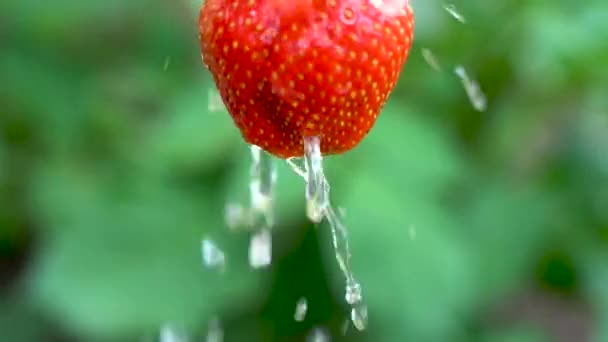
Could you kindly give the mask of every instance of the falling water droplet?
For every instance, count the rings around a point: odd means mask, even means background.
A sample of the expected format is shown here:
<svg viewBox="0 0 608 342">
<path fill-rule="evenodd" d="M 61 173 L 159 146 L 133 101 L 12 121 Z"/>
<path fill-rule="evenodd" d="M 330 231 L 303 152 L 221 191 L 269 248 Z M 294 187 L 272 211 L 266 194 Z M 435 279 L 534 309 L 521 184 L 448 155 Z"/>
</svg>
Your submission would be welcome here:
<svg viewBox="0 0 608 342">
<path fill-rule="evenodd" d="M 273 199 L 274 186 L 277 180 L 277 174 L 276 165 L 271 155 L 267 153 L 257 146 L 251 144 L 250 149 L 252 160 L 250 171 L 249 190 L 250 200 L 250 204 L 246 207 L 236 203 L 227 203 L 225 206 L 225 221 L 228 227 L 233 230 L 242 229 L 249 231 L 256 231 L 266 229 L 270 229 L 274 226 Z"/>
<path fill-rule="evenodd" d="M 362 303 L 362 299 L 361 286 L 353 280 L 349 281 L 351 282 L 347 282 L 345 296 L 346 302 L 352 306 L 351 313 L 351 320 L 356 328 L 361 331 L 366 329 L 367 323 L 367 307 Z"/>
<path fill-rule="evenodd" d="M 224 333 L 219 318 L 213 318 L 209 321 L 208 326 L 208 330 L 207 335 L 206 342 L 222 342 L 224 339 Z"/>
<path fill-rule="evenodd" d="M 322 163 L 322 156 L 320 152 L 320 137 L 304 137 L 305 169 L 304 175 L 306 182 L 307 213 L 310 220 L 318 224 L 325 217 L 330 225 L 331 236 L 336 258 L 338 265 L 346 280 L 346 300 L 355 311 L 351 315 L 354 325 L 361 330 L 365 328 L 367 317 L 367 311 L 362 311 L 365 307 L 362 302 L 361 287 L 355 279 L 351 267 L 351 255 L 348 234 L 348 232 L 337 213 L 330 204 L 330 188 L 323 172 Z M 294 163 L 290 163 L 294 169 L 298 170 Z"/>
<path fill-rule="evenodd" d="M 216 246 L 211 240 L 207 239 L 203 239 L 201 244 L 201 248 L 203 263 L 206 266 L 213 269 L 220 269 L 222 272 L 225 268 L 225 256 L 221 249 Z"/>
<path fill-rule="evenodd" d="M 307 313 L 308 307 L 307 299 L 303 297 L 301 298 L 300 298 L 296 304 L 296 307 L 294 315 L 294 320 L 298 322 L 302 322 L 305 318 Z"/>
<path fill-rule="evenodd" d="M 254 268 L 261 268 L 270 265 L 272 258 L 272 235 L 270 230 L 274 225 L 273 200 L 273 192 L 277 179 L 277 173 L 276 166 L 271 155 L 267 153 L 257 146 L 252 145 L 250 150 L 252 158 L 252 162 L 250 174 L 250 227 L 256 230 L 250 241 L 249 254 L 249 259 L 250 265 Z"/>
<path fill-rule="evenodd" d="M 472 105 L 476 110 L 481 112 L 486 110 L 487 106 L 487 100 L 485 95 L 482 91 L 477 82 L 469 77 L 464 67 L 462 66 L 457 66 L 454 71 L 456 75 L 460 78 L 466 93 Z"/>
<path fill-rule="evenodd" d="M 422 48 L 421 51 L 423 57 L 427 63 L 432 68 L 436 71 L 441 71 L 441 67 L 437 58 L 431 50 L 426 48 Z"/>
<path fill-rule="evenodd" d="M 326 329 L 317 327 L 316 329 L 315 327 L 307 337 L 306 341 L 309 342 L 327 342 L 331 341 L 330 335 Z"/>
<path fill-rule="evenodd" d="M 351 283 L 347 283 L 346 288 L 345 299 L 348 304 L 352 305 L 360 303 L 362 300 L 361 286 L 357 283 L 353 282 L 349 282 Z"/>
<path fill-rule="evenodd" d="M 227 225 L 230 229 L 234 230 L 251 225 L 251 220 L 252 220 L 250 211 L 248 209 L 237 203 L 227 203 L 225 207 L 225 221 Z"/>
<path fill-rule="evenodd" d="M 445 10 L 455 19 L 460 22 L 464 24 L 466 23 L 466 19 L 465 18 L 458 10 L 454 4 L 445 4 L 444 7 Z"/>
<path fill-rule="evenodd" d="M 328 192 L 329 194 L 329 187 L 324 176 L 322 165 L 322 156 L 320 150 L 320 137 L 315 136 L 311 137 L 304 137 L 305 161 L 305 167 L 307 179 L 306 189 L 307 211 L 307 215 L 310 220 L 316 223 L 321 222 L 326 213 L 326 209 L 329 203 Z"/>
<path fill-rule="evenodd" d="M 277 179 L 277 175 L 276 166 L 271 156 L 267 153 L 263 151 L 258 147 L 252 144 L 251 151 L 252 161 L 250 183 L 250 196 L 251 208 L 254 212 L 262 215 L 265 221 L 266 227 L 272 227 L 274 223 L 273 210 L 273 189 Z"/>
<path fill-rule="evenodd" d="M 249 253 L 249 259 L 250 265 L 254 268 L 260 268 L 265 267 L 271 264 L 272 258 L 272 237 L 271 232 L 267 229 L 262 229 L 255 233 L 252 237 L 250 242 Z"/>
<path fill-rule="evenodd" d="M 366 306 L 362 304 L 358 304 L 358 305 L 353 306 L 351 310 L 351 320 L 353 324 L 357 330 L 362 331 L 366 329 L 367 325 L 368 316 L 367 315 L 367 308 Z"/>
</svg>

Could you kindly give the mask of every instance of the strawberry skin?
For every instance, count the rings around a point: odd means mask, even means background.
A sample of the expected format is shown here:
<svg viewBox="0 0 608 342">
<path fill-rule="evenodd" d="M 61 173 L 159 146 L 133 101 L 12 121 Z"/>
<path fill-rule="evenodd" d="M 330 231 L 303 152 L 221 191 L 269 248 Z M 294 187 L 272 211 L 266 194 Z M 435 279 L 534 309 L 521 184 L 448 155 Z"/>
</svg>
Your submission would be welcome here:
<svg viewBox="0 0 608 342">
<path fill-rule="evenodd" d="M 321 153 L 325 155 L 343 153 L 355 147 L 369 132 L 393 89 L 408 55 L 413 39 L 414 14 L 407 0 L 207 0 L 200 11 L 199 30 L 203 61 L 210 71 L 222 98 L 234 122 L 247 142 L 258 146 L 277 157 L 302 157 L 304 136 L 321 136 Z"/>
</svg>

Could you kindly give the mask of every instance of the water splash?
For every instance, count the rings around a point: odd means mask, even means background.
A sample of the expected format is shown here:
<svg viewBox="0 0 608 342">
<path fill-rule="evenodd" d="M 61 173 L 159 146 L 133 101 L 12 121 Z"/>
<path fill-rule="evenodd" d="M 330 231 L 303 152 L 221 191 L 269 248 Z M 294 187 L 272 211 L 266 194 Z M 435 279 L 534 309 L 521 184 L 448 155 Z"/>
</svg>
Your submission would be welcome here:
<svg viewBox="0 0 608 342">
<path fill-rule="evenodd" d="M 448 14 L 449 14 L 455 19 L 461 23 L 466 24 L 466 19 L 458 10 L 455 5 L 456 4 L 449 3 L 451 4 L 446 4 L 445 3 L 444 8 Z"/>
<path fill-rule="evenodd" d="M 468 98 L 475 110 L 482 112 L 487 109 L 487 98 L 476 81 L 470 78 L 465 69 L 462 65 L 457 65 L 454 70 L 454 73 L 460 78 Z M 424 59 L 430 67 L 431 66 L 435 71 L 441 71 L 441 67 L 437 58 L 431 50 L 426 48 L 422 48 L 421 52 Z M 465 17 L 459 12 L 454 4 L 445 4 L 444 9 L 454 18 L 463 24 L 466 23 Z"/>
<path fill-rule="evenodd" d="M 236 203 L 227 203 L 225 207 L 225 221 L 228 227 L 232 230 L 236 230 L 241 228 L 250 226 L 252 220 L 250 211 L 246 208 L 240 204 Z"/>
<path fill-rule="evenodd" d="M 421 51 L 423 57 L 427 64 L 436 71 L 441 71 L 441 67 L 439 62 L 437 58 L 433 52 L 429 49 L 425 48 L 422 48 Z"/>
<path fill-rule="evenodd" d="M 204 265 L 209 268 L 213 269 L 217 269 L 221 271 L 225 271 L 225 256 L 222 250 L 218 247 L 209 239 L 206 238 L 201 241 L 201 252 Z"/>
<path fill-rule="evenodd" d="M 322 159 L 320 149 L 320 137 L 316 136 L 312 137 L 304 137 L 305 160 L 306 188 L 307 217 L 315 223 L 320 223 L 325 215 L 329 204 L 329 186 L 324 176 L 322 164 Z"/>
<path fill-rule="evenodd" d="M 266 267 L 270 265 L 272 260 L 272 237 L 271 233 L 269 229 L 262 229 L 255 233 L 251 239 L 249 249 L 249 261 L 250 265 L 254 268 L 261 268 Z"/>
<path fill-rule="evenodd" d="M 367 307 L 361 303 L 354 305 L 351 310 L 351 313 L 350 318 L 352 322 L 356 329 L 360 331 L 364 330 L 367 326 L 368 317 L 367 314 Z"/>
<path fill-rule="evenodd" d="M 250 180 L 249 184 L 250 196 L 250 203 L 248 207 L 235 203 L 228 202 L 225 207 L 225 221 L 227 226 L 232 230 L 244 230 L 252 233 L 249 249 L 249 259 L 250 265 L 254 268 L 261 268 L 267 266 L 271 263 L 272 253 L 272 237 L 271 230 L 274 225 L 274 208 L 273 193 L 277 178 L 277 174 L 276 165 L 271 155 L 265 152 L 258 147 L 252 145 L 250 149 L 252 160 L 250 171 Z"/>
<path fill-rule="evenodd" d="M 252 163 L 250 173 L 250 226 L 257 230 L 252 237 L 250 242 L 249 257 L 250 265 L 254 268 L 259 268 L 269 266 L 272 260 L 272 240 L 271 229 L 274 225 L 274 209 L 273 193 L 277 178 L 277 174 L 276 165 L 271 155 L 265 152 L 253 144 L 251 148 Z"/>
<path fill-rule="evenodd" d="M 261 215 L 264 221 L 262 224 L 268 228 L 274 226 L 273 203 L 273 190 L 277 180 L 277 173 L 276 166 L 271 156 L 256 146 L 252 144 L 251 149 L 252 162 L 250 174 L 250 200 L 251 210 L 256 214 Z M 259 222 L 254 222 L 255 226 Z"/>
<path fill-rule="evenodd" d="M 294 320 L 298 322 L 300 322 L 304 321 L 307 313 L 308 307 L 308 303 L 306 298 L 302 297 L 297 301 L 294 316 Z"/>
<path fill-rule="evenodd" d="M 367 309 L 363 303 L 361 287 L 353 275 L 351 264 L 351 254 L 347 229 L 341 221 L 339 216 L 330 204 L 330 186 L 324 174 L 322 164 L 322 156 L 320 150 L 320 140 L 318 136 L 304 137 L 304 169 L 297 164 L 295 159 L 288 159 L 287 162 L 296 173 L 306 180 L 306 189 L 307 215 L 310 220 L 318 224 L 325 218 L 329 222 L 336 260 L 342 273 L 346 280 L 345 293 L 345 300 L 351 307 L 351 319 L 357 329 L 364 330 L 367 322 Z"/>
<path fill-rule="evenodd" d="M 481 112 L 487 110 L 487 100 L 485 95 L 482 91 L 480 87 L 477 82 L 469 77 L 464 67 L 458 64 L 454 70 L 455 74 L 459 77 L 462 83 L 468 97 L 474 109 Z"/>
</svg>

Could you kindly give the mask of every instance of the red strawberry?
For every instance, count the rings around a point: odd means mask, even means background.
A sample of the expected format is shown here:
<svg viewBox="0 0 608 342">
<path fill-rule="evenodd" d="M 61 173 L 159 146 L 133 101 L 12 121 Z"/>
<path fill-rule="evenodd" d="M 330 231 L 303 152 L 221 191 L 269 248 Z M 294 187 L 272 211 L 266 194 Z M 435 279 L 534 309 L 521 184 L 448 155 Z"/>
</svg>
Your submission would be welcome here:
<svg viewBox="0 0 608 342">
<path fill-rule="evenodd" d="M 303 136 L 321 136 L 321 150 L 323 154 L 336 154 L 345 152 L 356 146 L 370 130 L 395 85 L 409 52 L 413 36 L 413 12 L 407 0 L 207 0 L 201 9 L 199 21 L 200 40 L 203 60 L 211 72 L 224 102 L 246 141 L 282 158 L 303 156 Z"/>
</svg>

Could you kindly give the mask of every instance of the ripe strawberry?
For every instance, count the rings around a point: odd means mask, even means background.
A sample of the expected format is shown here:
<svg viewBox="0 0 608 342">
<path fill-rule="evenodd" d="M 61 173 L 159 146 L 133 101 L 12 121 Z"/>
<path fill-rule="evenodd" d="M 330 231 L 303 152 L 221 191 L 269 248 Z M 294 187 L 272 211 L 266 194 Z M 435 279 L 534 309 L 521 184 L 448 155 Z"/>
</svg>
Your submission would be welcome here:
<svg viewBox="0 0 608 342">
<path fill-rule="evenodd" d="M 201 9 L 199 21 L 200 40 L 203 60 L 211 72 L 224 102 L 246 141 L 282 158 L 303 156 L 303 136 L 321 136 L 321 150 L 323 154 L 336 154 L 345 152 L 356 146 L 370 130 L 396 83 L 401 70 L 407 58 L 413 37 L 413 11 L 406 0 L 207 0 Z"/>
</svg>

